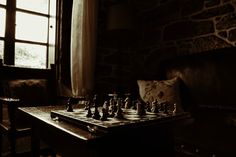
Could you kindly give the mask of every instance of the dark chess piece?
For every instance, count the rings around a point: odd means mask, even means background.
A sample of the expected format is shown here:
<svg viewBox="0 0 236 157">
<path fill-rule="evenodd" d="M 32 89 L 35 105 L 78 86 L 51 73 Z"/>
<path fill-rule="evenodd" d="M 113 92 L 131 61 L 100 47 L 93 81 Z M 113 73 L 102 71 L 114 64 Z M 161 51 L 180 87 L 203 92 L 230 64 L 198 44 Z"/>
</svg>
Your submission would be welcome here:
<svg viewBox="0 0 236 157">
<path fill-rule="evenodd" d="M 151 107 L 149 102 L 147 102 L 146 105 L 146 110 L 147 112 L 151 112 Z"/>
<path fill-rule="evenodd" d="M 123 115 L 123 110 L 121 108 L 121 99 L 118 99 L 117 102 L 117 111 L 115 115 L 115 118 L 119 119 L 123 119 L 124 118 Z"/>
<path fill-rule="evenodd" d="M 106 108 L 102 108 L 102 115 L 100 119 L 100 120 L 105 121 L 107 120 L 108 116 L 108 110 Z"/>
<path fill-rule="evenodd" d="M 169 107 L 169 103 L 165 102 L 167 103 L 164 103 L 164 112 L 162 113 L 168 114 L 169 112 L 168 111 Z"/>
<path fill-rule="evenodd" d="M 144 101 L 143 103 L 141 99 L 138 99 L 136 104 L 137 108 L 137 114 L 140 115 L 145 115 L 146 114 L 145 107 Z"/>
<path fill-rule="evenodd" d="M 73 112 L 72 104 L 73 100 L 72 99 L 74 98 L 69 98 L 67 102 L 67 110 L 66 108 L 67 112 Z"/>
<path fill-rule="evenodd" d="M 96 119 L 100 119 L 101 116 L 100 115 L 98 109 L 98 107 L 95 107 L 95 108 L 92 118 Z"/>
<path fill-rule="evenodd" d="M 125 103 L 125 107 L 123 108 L 128 109 L 131 107 L 131 100 L 129 96 L 127 96 L 124 101 Z"/>
<path fill-rule="evenodd" d="M 92 117 L 91 106 L 90 108 L 90 103 L 89 100 L 87 106 L 88 104 L 87 113 L 86 117 Z"/>
<path fill-rule="evenodd" d="M 154 113 L 158 113 L 159 111 L 158 105 L 158 101 L 156 99 L 152 102 L 151 107 L 151 112 Z"/>
<path fill-rule="evenodd" d="M 95 109 L 92 117 L 95 119 L 100 119 L 101 116 L 100 115 L 98 109 L 98 104 L 97 95 L 95 95 L 93 101 Z"/>
</svg>

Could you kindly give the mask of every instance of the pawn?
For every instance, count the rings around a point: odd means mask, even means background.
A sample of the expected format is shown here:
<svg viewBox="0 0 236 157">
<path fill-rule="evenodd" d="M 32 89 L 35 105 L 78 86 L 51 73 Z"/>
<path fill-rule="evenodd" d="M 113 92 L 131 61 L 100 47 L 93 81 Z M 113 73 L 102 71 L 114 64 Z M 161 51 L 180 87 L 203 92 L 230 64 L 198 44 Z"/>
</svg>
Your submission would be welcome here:
<svg viewBox="0 0 236 157">
<path fill-rule="evenodd" d="M 146 113 L 144 104 L 140 99 L 138 100 L 136 106 L 137 104 L 137 114 L 140 115 L 145 115 Z"/>
<path fill-rule="evenodd" d="M 101 116 L 100 115 L 97 107 L 95 107 L 94 113 L 92 117 L 94 119 L 98 119 L 96 120 L 100 119 Z"/>
<path fill-rule="evenodd" d="M 69 98 L 67 102 L 67 110 L 66 108 L 67 112 L 73 112 L 72 103 L 72 98 Z"/>
<path fill-rule="evenodd" d="M 87 113 L 86 117 L 92 117 L 91 106 L 90 108 L 90 103 L 88 102 L 87 106 L 88 104 Z"/>
<path fill-rule="evenodd" d="M 151 108 L 151 112 L 154 113 L 158 113 L 159 111 L 158 107 L 158 103 L 157 100 L 154 100 L 152 103 Z"/>
<path fill-rule="evenodd" d="M 174 110 L 173 108 L 172 114 L 175 115 L 177 110 L 177 106 L 175 102 L 174 106 Z"/>
<path fill-rule="evenodd" d="M 108 113 L 107 109 L 103 108 L 102 109 L 102 115 L 100 119 L 100 120 L 105 121 L 106 121 L 108 117 Z"/>
<path fill-rule="evenodd" d="M 151 107 L 149 102 L 147 102 L 146 105 L 146 110 L 147 112 L 151 112 Z"/>
</svg>

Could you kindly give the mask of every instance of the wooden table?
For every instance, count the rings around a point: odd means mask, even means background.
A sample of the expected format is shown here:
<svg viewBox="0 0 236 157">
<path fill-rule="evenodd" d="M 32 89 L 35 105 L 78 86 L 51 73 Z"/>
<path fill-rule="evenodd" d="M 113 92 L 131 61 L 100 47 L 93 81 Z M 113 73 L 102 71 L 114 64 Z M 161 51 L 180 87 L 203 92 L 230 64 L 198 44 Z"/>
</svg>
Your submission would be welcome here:
<svg viewBox="0 0 236 157">
<path fill-rule="evenodd" d="M 22 107 L 18 109 L 31 118 L 33 127 L 32 147 L 34 154 L 34 156 L 38 156 L 39 146 L 40 139 L 50 146 L 60 155 L 64 157 L 74 157 L 78 156 L 85 157 L 83 156 L 95 157 L 99 156 L 104 157 L 139 156 L 148 156 L 152 155 L 159 156 L 157 155 L 170 157 L 174 155 L 174 148 L 172 130 L 173 125 L 176 121 L 180 121 L 190 117 L 190 115 L 185 113 L 177 118 L 174 116 L 166 121 L 161 122 L 154 125 L 142 127 L 138 129 L 130 129 L 130 131 L 116 133 L 114 134 L 93 134 L 86 130 L 80 128 L 76 125 L 62 121 L 58 121 L 51 118 L 50 113 L 52 110 L 59 109 L 64 109 L 66 106 L 46 106 L 42 107 Z"/>
</svg>

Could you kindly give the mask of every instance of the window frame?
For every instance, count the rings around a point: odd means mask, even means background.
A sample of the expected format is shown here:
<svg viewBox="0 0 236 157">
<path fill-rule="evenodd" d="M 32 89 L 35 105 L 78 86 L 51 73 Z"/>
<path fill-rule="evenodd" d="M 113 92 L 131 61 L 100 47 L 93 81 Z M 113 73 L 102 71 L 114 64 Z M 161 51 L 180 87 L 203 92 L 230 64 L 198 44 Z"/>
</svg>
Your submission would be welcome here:
<svg viewBox="0 0 236 157">
<path fill-rule="evenodd" d="M 58 37 L 57 32 L 57 15 L 58 11 L 56 11 L 56 17 L 53 17 L 50 10 L 51 0 L 48 0 L 48 13 L 44 13 L 17 8 L 16 7 L 16 0 L 6 0 L 6 5 L 0 4 L 0 7 L 6 9 L 6 20 L 5 37 L 0 37 L 0 40 L 4 40 L 4 52 L 3 56 L 4 56 L 3 60 L 4 64 L 16 66 L 15 63 L 15 44 L 16 42 L 28 44 L 34 44 L 39 45 L 46 46 L 46 67 L 43 67 L 43 69 L 47 69 L 50 68 L 49 55 L 51 47 L 50 34 L 50 29 L 52 28 L 51 19 L 52 18 L 56 18 L 55 27 L 55 35 L 55 39 Z M 18 39 L 15 38 L 16 29 L 15 25 L 16 21 L 16 12 L 20 12 L 28 14 L 33 15 L 44 17 L 46 17 L 48 22 L 47 31 L 47 41 L 45 42 L 34 41 Z M 57 53 L 55 52 L 57 51 L 56 44 L 57 40 L 55 40 L 53 53 Z M 58 5 L 59 4 L 57 0 L 56 1 L 56 9 Z M 29 67 L 23 67 L 26 68 L 31 68 Z M 55 59 L 54 57 L 54 61 L 55 63 Z"/>
</svg>

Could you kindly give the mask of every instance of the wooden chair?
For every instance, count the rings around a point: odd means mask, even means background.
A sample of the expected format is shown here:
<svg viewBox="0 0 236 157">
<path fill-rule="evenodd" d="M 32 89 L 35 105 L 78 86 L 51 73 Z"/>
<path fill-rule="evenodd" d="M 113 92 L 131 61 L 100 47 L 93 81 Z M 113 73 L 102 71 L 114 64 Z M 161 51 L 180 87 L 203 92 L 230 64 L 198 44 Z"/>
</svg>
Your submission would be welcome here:
<svg viewBox="0 0 236 157">
<path fill-rule="evenodd" d="M 29 148 L 27 152 L 17 152 L 16 145 L 19 138 L 31 137 L 32 134 L 31 123 L 26 117 L 18 112 L 17 108 L 21 106 L 36 106 L 48 104 L 53 105 L 52 102 L 53 102 L 52 97 L 47 97 L 48 101 L 45 99 L 42 100 L 41 95 L 46 92 L 56 92 L 51 90 L 49 91 L 44 91 L 41 89 L 37 90 L 38 86 L 37 83 L 32 90 L 26 91 L 30 88 L 26 87 L 27 81 L 31 83 L 36 81 L 38 84 L 37 80 L 38 78 L 41 82 L 41 79 L 49 81 L 48 85 L 52 85 L 51 81 L 52 77 L 52 70 L 46 69 L 48 70 L 36 69 L 32 70 L 32 69 L 21 68 L 5 67 L 0 67 L 0 72 L 4 70 L 5 74 L 6 74 L 4 78 L 0 78 L 1 83 L 1 87 L 6 86 L 6 84 L 12 81 L 14 85 L 20 82 L 22 86 L 17 86 L 17 88 L 9 89 L 11 93 L 7 93 L 3 90 L 1 91 L 0 104 L 0 134 L 1 132 L 0 141 L 0 152 L 1 152 L 0 156 L 2 156 L 3 139 L 3 135 L 8 138 L 10 149 L 10 156 L 14 157 L 17 156 L 25 156 L 23 157 L 31 156 L 31 151 L 30 153 L 31 148 Z M 57 157 L 53 150 L 46 146 L 42 146 L 39 152 L 43 155 L 46 156 Z M 29 141 L 29 146 L 33 144 L 31 140 L 31 144 Z M 22 87 L 24 89 L 19 89 Z M 31 94 L 36 92 L 36 94 Z M 40 96 L 37 98 L 35 97 Z M 8 116 L 2 116 L 7 115 Z"/>
</svg>

